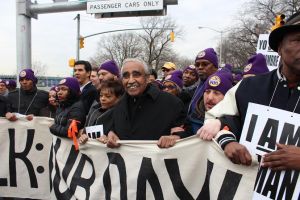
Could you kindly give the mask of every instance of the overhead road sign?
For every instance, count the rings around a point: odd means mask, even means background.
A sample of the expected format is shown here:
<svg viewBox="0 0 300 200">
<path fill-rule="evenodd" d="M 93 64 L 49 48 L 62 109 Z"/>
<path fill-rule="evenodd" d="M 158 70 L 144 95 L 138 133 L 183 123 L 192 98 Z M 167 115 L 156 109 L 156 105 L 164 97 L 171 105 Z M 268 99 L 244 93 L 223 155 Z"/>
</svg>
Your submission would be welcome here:
<svg viewBox="0 0 300 200">
<path fill-rule="evenodd" d="M 121 0 L 123 1 L 117 0 L 110 0 L 108 1 L 91 1 L 87 2 L 87 13 L 91 14 L 98 13 L 106 13 L 121 12 L 140 11 L 159 10 L 163 10 L 164 6 L 163 4 L 163 0 Z"/>
</svg>

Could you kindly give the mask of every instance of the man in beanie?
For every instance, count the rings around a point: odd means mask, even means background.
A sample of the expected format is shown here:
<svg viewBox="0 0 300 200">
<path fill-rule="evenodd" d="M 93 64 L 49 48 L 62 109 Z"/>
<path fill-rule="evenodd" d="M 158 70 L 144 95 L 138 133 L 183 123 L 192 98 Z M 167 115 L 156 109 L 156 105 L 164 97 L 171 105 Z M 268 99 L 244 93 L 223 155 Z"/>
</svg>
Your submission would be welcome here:
<svg viewBox="0 0 300 200">
<path fill-rule="evenodd" d="M 36 86 L 38 80 L 31 69 L 23 69 L 19 74 L 20 89 L 9 93 L 8 96 L 8 106 L 6 116 L 7 120 L 14 121 L 18 119 L 19 114 L 26 115 L 28 119 L 32 119 L 32 115 L 39 116 L 40 110 L 48 104 L 48 92 L 42 90 L 38 90 Z"/>
<path fill-rule="evenodd" d="M 176 65 L 174 63 L 170 62 L 165 62 L 161 69 L 162 73 L 163 71 L 163 76 L 162 80 L 164 80 L 166 76 L 170 74 L 175 70 L 176 70 Z"/>
<path fill-rule="evenodd" d="M 113 60 L 109 60 L 103 63 L 102 63 L 98 69 L 98 73 L 100 84 L 100 86 L 103 81 L 112 80 L 118 80 L 120 76 L 120 73 L 119 68 L 115 61 Z"/>
<path fill-rule="evenodd" d="M 195 66 L 193 65 L 188 65 L 190 66 L 186 66 L 183 71 L 183 90 L 188 93 L 189 93 L 191 97 L 192 97 L 196 89 L 199 84 L 198 79 L 199 81 L 199 77 L 198 72 Z"/>
<path fill-rule="evenodd" d="M 299 96 L 300 96 L 299 86 L 300 80 L 300 44 L 299 40 L 300 36 L 300 16 L 298 12 L 287 21 L 286 24 L 272 31 L 269 37 L 269 46 L 281 56 L 281 60 L 279 68 L 267 73 L 244 79 L 229 91 L 230 95 L 226 95 L 223 101 L 212 109 L 207 113 L 209 118 L 223 117 L 227 115 L 236 116 L 241 124 L 240 129 L 231 133 L 226 133 L 218 134 L 217 140 L 231 161 L 238 164 L 251 165 L 251 156 L 245 146 L 238 143 L 239 139 L 245 119 L 249 102 L 255 103 L 272 107 L 286 111 L 300 114 Z M 280 144 L 276 139 L 276 149 L 271 149 L 271 153 L 264 154 L 261 165 L 262 169 L 270 168 L 272 170 L 300 170 L 300 147 L 289 140 L 284 144 Z M 235 124 L 230 123 L 222 123 L 218 120 L 210 120 L 209 126 L 203 127 L 203 134 L 215 136 L 216 132 L 226 126 L 231 130 L 231 125 L 235 126 Z"/>
<path fill-rule="evenodd" d="M 83 103 L 80 99 L 80 86 L 77 79 L 72 77 L 63 78 L 59 83 L 57 87 L 58 92 L 57 93 L 59 105 L 56 111 L 56 116 L 54 122 L 54 124 L 50 126 L 50 132 L 57 136 L 64 137 L 68 138 L 68 129 L 73 119 L 74 120 L 78 121 L 77 125 L 78 131 L 84 127 L 86 116 L 84 110 L 85 109 Z"/>
<path fill-rule="evenodd" d="M 196 57 L 195 62 L 195 66 L 198 70 L 199 76 L 202 81 L 205 81 L 207 78 L 208 77 L 217 71 L 218 67 L 218 60 L 217 55 L 213 48 L 207 48 L 206 50 L 200 51 Z"/>
<path fill-rule="evenodd" d="M 233 81 L 231 73 L 228 72 L 224 70 L 225 71 L 218 71 L 210 76 L 206 81 L 204 85 L 204 92 L 203 96 L 197 103 L 195 108 L 190 116 L 190 120 L 187 120 L 187 125 L 191 126 L 191 130 L 193 134 L 196 134 L 199 128 L 203 125 L 205 114 L 205 112 L 211 109 L 222 100 L 227 92 L 233 85 Z"/>
<path fill-rule="evenodd" d="M 203 98 L 204 88 L 204 84 L 207 78 L 208 77 L 215 73 L 218 69 L 218 62 L 217 55 L 213 48 L 207 48 L 206 50 L 200 51 L 196 57 L 195 62 L 195 66 L 198 70 L 198 72 L 200 80 L 199 84 L 195 91 L 190 104 L 189 107 L 186 122 L 187 124 L 191 124 L 195 123 L 200 125 L 198 126 L 202 126 L 202 123 L 194 113 L 196 108 L 196 105 L 199 105 L 200 102 Z M 192 132 L 195 133 L 195 131 Z"/>
<path fill-rule="evenodd" d="M 80 89 L 81 93 L 80 99 L 83 103 L 85 110 L 86 115 L 88 113 L 91 106 L 94 101 L 94 100 L 98 99 L 98 93 L 95 87 L 93 86 L 91 80 L 90 82 L 90 77 L 92 69 L 92 68 L 89 62 L 88 61 L 80 60 L 78 61 L 76 61 L 74 67 L 74 76 L 78 81 L 80 85 Z"/>
<path fill-rule="evenodd" d="M 7 86 L 7 81 L 6 81 L 2 79 L 0 79 L 0 96 L 1 96 L 7 97 L 8 95 L 8 91 L 9 93 Z"/>
<path fill-rule="evenodd" d="M 263 54 L 259 53 L 250 57 L 247 64 L 244 68 L 243 73 L 243 78 L 246 78 L 252 76 L 269 72 L 269 70 L 267 66 L 266 60 Z"/>
<path fill-rule="evenodd" d="M 190 113 L 195 107 L 196 102 L 202 97 L 204 90 L 203 86 L 207 78 L 218 70 L 218 60 L 217 55 L 213 48 L 207 48 L 206 50 L 200 51 L 196 57 L 195 62 L 195 66 L 198 70 L 199 77 L 201 82 L 199 84 L 195 92 L 190 105 L 189 112 Z"/>
<path fill-rule="evenodd" d="M 185 118 L 183 103 L 176 97 L 160 90 L 148 82 L 150 69 L 145 62 L 139 59 L 133 58 L 129 58 L 124 61 L 121 69 L 122 77 L 122 82 L 125 89 L 125 93 L 116 106 L 113 115 L 113 126 L 111 131 L 109 132 L 107 146 L 112 148 L 120 146 L 117 140 L 158 140 L 157 145 L 162 148 L 167 148 L 172 146 L 186 133 L 183 131 L 177 131 L 176 128 L 182 126 Z"/>
</svg>

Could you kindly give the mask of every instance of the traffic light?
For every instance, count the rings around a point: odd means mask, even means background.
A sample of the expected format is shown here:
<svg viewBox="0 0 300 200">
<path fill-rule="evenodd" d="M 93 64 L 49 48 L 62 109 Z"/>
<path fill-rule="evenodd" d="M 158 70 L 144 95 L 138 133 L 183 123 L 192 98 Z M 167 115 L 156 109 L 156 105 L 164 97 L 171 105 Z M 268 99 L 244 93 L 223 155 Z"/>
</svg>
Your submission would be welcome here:
<svg viewBox="0 0 300 200">
<path fill-rule="evenodd" d="M 284 21 L 285 15 L 283 14 L 279 14 L 281 15 L 277 15 L 275 19 L 275 24 L 272 26 L 271 31 L 275 30 L 277 28 L 282 27 L 280 26 L 284 25 L 285 22 Z"/>
<path fill-rule="evenodd" d="M 173 42 L 174 42 L 175 36 L 174 32 L 172 31 L 171 30 L 170 37 L 170 41 Z"/>
<path fill-rule="evenodd" d="M 69 65 L 70 67 L 74 67 L 75 65 L 75 60 L 76 59 L 73 58 L 69 59 Z"/>
<path fill-rule="evenodd" d="M 85 38 L 81 37 L 79 39 L 79 46 L 80 50 L 82 48 L 84 48 L 84 39 Z"/>
</svg>

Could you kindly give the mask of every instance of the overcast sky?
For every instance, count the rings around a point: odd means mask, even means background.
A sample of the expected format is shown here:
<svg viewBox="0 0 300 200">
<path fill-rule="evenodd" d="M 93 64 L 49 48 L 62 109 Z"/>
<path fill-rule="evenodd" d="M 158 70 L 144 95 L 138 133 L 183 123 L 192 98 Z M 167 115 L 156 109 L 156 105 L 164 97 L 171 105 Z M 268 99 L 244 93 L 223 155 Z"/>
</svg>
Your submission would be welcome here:
<svg viewBox="0 0 300 200">
<path fill-rule="evenodd" d="M 38 15 L 38 19 L 32 19 L 32 61 L 38 61 L 44 64 L 48 67 L 46 74 L 56 76 L 69 76 L 71 73 L 71 69 L 68 65 L 68 59 L 76 57 L 76 39 L 77 29 L 74 17 L 79 13 L 81 14 L 81 35 L 88 35 L 99 32 L 119 29 L 123 29 L 140 27 L 138 18 L 133 17 L 123 18 L 115 18 L 97 19 L 83 11 L 82 12 L 70 12 L 62 13 L 42 14 Z M 184 28 L 185 33 L 182 39 L 175 38 L 175 42 L 172 44 L 176 52 L 193 59 L 200 50 L 210 47 L 215 47 L 220 40 L 220 34 L 208 29 L 198 29 L 197 26 L 205 26 L 220 30 L 225 30 L 230 24 L 235 23 L 239 9 L 241 9 L 246 0 L 236 0 L 232 1 L 218 0 L 178 0 L 178 5 L 168 6 L 167 16 L 169 16 L 176 20 L 177 24 Z M 16 74 L 17 69 L 16 64 L 16 0 L 0 0 L 0 6 L 1 10 L 0 15 L 0 55 L 1 61 L 0 74 Z M 97 49 L 97 43 L 101 35 L 85 39 L 85 48 L 80 51 L 81 59 L 88 59 L 94 55 Z M 37 0 L 38 3 L 50 3 L 53 1 L 47 0 Z"/>
</svg>

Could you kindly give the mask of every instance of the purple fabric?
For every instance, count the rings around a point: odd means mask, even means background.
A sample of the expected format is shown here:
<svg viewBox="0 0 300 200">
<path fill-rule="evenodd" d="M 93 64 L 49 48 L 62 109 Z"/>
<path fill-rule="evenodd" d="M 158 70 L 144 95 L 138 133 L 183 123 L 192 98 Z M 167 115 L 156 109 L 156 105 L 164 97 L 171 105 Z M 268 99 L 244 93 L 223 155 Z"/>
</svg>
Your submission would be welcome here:
<svg viewBox="0 0 300 200">
<path fill-rule="evenodd" d="M 78 95 L 79 93 L 80 95 L 80 87 L 79 83 L 77 79 L 72 77 L 68 77 L 63 79 L 59 82 L 59 85 L 63 85 L 67 86 L 67 87 Z"/>
<path fill-rule="evenodd" d="M 15 88 L 17 86 L 16 81 L 12 80 L 8 80 L 8 84 L 6 84 L 10 87 Z"/>
<path fill-rule="evenodd" d="M 236 82 L 240 82 L 238 81 L 242 80 L 242 75 L 240 74 L 236 74 L 234 80 Z"/>
<path fill-rule="evenodd" d="M 186 66 L 183 70 L 183 74 L 186 70 L 190 70 L 194 72 L 196 76 L 197 80 L 199 77 L 199 75 L 197 70 L 195 66 L 193 65 L 188 65 L 190 66 Z"/>
<path fill-rule="evenodd" d="M 217 69 L 218 67 L 218 61 L 217 54 L 213 48 L 208 48 L 202 51 L 200 51 L 196 57 L 195 62 L 201 59 L 207 60 L 211 62 Z"/>
<path fill-rule="evenodd" d="M 264 73 L 269 72 L 269 70 L 267 66 L 266 60 L 263 54 L 259 53 L 254 55 L 248 60 L 248 61 L 247 65 L 244 68 L 243 75 L 249 74 L 253 74 L 256 75 Z"/>
<path fill-rule="evenodd" d="M 8 81 L 1 79 L 0 78 L 0 83 L 4 83 L 6 87 L 7 85 L 8 87 Z"/>
<path fill-rule="evenodd" d="M 115 61 L 114 60 L 111 60 L 107 61 L 101 64 L 99 68 L 98 67 L 98 71 L 102 69 L 107 71 L 118 77 L 120 77 L 120 73 L 119 68 Z"/>
<path fill-rule="evenodd" d="M 52 86 L 54 87 L 51 87 L 49 91 L 53 91 L 57 92 L 58 90 L 57 86 Z"/>
<path fill-rule="evenodd" d="M 169 75 L 165 78 L 164 82 L 165 82 L 169 81 L 174 83 L 175 84 L 180 88 L 182 89 L 183 85 L 182 76 L 183 75 L 182 71 L 178 70 L 173 71 L 170 75 Z"/>
<path fill-rule="evenodd" d="M 34 76 L 34 71 L 31 69 L 26 69 L 22 70 L 19 74 L 19 80 L 23 78 L 27 79 L 32 80 L 32 82 L 35 84 L 33 85 L 37 84 L 38 81 L 35 75 Z"/>
<path fill-rule="evenodd" d="M 224 69 L 226 69 L 230 71 L 231 72 L 233 68 L 234 67 L 230 64 L 225 64 Z"/>
<path fill-rule="evenodd" d="M 217 72 L 213 74 L 206 80 L 204 88 L 204 91 L 208 89 L 210 89 L 215 90 L 221 92 L 224 96 L 228 90 L 233 86 L 233 82 L 232 75 L 227 72 L 223 71 L 217 71 Z"/>
</svg>

